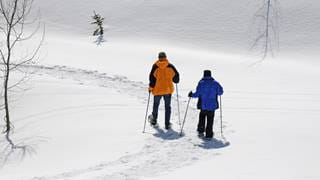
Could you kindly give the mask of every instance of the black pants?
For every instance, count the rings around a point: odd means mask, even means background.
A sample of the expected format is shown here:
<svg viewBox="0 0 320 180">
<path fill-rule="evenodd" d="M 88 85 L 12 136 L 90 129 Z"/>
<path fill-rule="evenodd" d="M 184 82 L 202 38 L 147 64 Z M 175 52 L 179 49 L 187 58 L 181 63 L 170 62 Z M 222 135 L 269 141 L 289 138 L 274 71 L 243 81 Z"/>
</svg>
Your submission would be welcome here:
<svg viewBox="0 0 320 180">
<path fill-rule="evenodd" d="M 215 111 L 201 110 L 199 116 L 199 120 L 197 132 L 202 133 L 206 132 L 206 137 L 211 138 L 213 137 L 213 129 L 214 119 Z M 207 124 L 206 122 L 207 119 Z"/>
<path fill-rule="evenodd" d="M 167 95 L 154 96 L 153 110 L 152 114 L 155 120 L 157 121 L 159 105 L 160 105 L 160 101 L 162 97 L 164 98 L 165 106 L 165 125 L 168 126 L 170 125 L 171 108 L 171 94 L 167 94 Z"/>
</svg>

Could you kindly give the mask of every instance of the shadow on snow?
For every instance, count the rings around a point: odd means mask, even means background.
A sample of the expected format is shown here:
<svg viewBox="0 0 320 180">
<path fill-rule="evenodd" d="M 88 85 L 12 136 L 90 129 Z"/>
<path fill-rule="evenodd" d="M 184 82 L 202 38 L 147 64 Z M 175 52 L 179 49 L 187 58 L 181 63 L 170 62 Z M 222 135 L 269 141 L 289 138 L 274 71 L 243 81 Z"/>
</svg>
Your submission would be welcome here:
<svg viewBox="0 0 320 180">
<path fill-rule="evenodd" d="M 209 139 L 201 138 L 200 137 L 201 141 L 200 143 L 193 143 L 194 145 L 200 147 L 204 149 L 217 149 L 224 148 L 230 145 L 230 142 L 226 141 L 224 137 L 223 140 L 220 140 L 215 138 Z M 180 133 L 172 129 L 168 130 L 164 130 L 158 127 L 157 128 L 153 128 L 157 131 L 154 133 L 149 133 L 152 134 L 154 137 L 159 138 L 165 140 L 177 140 L 184 137 L 185 136 L 184 132 L 181 136 Z"/>
<path fill-rule="evenodd" d="M 202 140 L 201 144 L 197 144 L 195 145 L 205 149 L 218 149 L 226 147 L 230 145 L 230 142 L 226 141 L 225 142 L 221 140 L 215 139 L 217 138 L 213 138 L 209 140 L 206 139 L 202 139 Z"/>
<path fill-rule="evenodd" d="M 176 140 L 182 137 L 178 132 L 173 130 L 173 129 L 168 130 L 164 130 L 159 128 L 155 128 L 156 131 L 157 132 L 152 135 L 158 138 L 160 138 L 164 140 Z"/>
</svg>

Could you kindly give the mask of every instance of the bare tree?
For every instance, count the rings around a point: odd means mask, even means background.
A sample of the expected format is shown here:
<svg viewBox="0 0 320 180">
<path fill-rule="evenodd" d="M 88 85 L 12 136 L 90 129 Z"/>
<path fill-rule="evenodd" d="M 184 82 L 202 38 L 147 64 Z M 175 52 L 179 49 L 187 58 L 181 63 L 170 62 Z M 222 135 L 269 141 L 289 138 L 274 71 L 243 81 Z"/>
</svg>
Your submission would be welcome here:
<svg viewBox="0 0 320 180">
<path fill-rule="evenodd" d="M 11 137 L 13 130 L 13 126 L 10 111 L 10 93 L 13 88 L 18 88 L 20 84 L 26 80 L 27 76 L 23 77 L 17 81 L 11 83 L 11 77 L 12 73 L 17 71 L 24 72 L 23 68 L 27 65 L 33 64 L 38 58 L 37 56 L 44 39 L 44 30 L 39 41 L 31 52 L 28 50 L 26 54 L 20 56 L 16 54 L 21 54 L 21 49 L 17 49 L 17 44 L 22 45 L 25 41 L 29 40 L 35 36 L 40 28 L 40 22 L 39 15 L 34 15 L 35 17 L 29 20 L 30 16 L 32 16 L 31 9 L 32 11 L 33 0 L 0 0 L 0 46 L 1 70 L 3 74 L 2 81 L 3 79 L 3 84 L 1 88 L 3 98 L 0 99 L 3 101 L 3 110 L 5 125 L 3 133 L 5 134 L 5 138 L 8 143 L 8 148 L 12 152 L 16 150 L 22 150 L 23 154 L 27 152 L 29 147 L 13 141 Z M 32 26 L 33 30 L 27 29 L 27 26 Z M 38 24 L 34 27 L 35 23 Z"/>
<path fill-rule="evenodd" d="M 279 47 L 279 30 L 280 10 L 280 6 L 278 0 L 261 0 L 261 4 L 254 16 L 252 25 L 255 32 L 251 33 L 254 35 L 254 40 L 251 46 L 250 50 L 257 50 L 261 56 L 263 60 L 269 56 L 274 56 L 274 48 Z"/>
</svg>

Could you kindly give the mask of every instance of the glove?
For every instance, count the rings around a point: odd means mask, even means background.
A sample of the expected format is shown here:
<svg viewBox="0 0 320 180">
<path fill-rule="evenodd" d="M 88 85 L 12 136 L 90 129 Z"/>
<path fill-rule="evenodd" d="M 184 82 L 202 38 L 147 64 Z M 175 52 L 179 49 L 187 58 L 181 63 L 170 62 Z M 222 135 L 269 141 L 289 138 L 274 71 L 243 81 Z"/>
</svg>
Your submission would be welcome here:
<svg viewBox="0 0 320 180">
<path fill-rule="evenodd" d="M 191 90 L 188 95 L 188 97 L 192 97 L 193 94 Z"/>
<path fill-rule="evenodd" d="M 151 87 L 149 87 L 148 90 L 148 92 L 152 92 L 153 88 Z"/>
</svg>

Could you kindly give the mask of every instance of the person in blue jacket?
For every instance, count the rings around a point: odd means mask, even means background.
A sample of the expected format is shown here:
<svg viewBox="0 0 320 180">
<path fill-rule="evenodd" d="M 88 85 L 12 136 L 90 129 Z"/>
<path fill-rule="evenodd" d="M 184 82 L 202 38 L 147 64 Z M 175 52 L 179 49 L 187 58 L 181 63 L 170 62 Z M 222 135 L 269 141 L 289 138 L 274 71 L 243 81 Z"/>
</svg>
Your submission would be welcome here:
<svg viewBox="0 0 320 180">
<path fill-rule="evenodd" d="M 221 85 L 216 81 L 214 79 L 211 75 L 211 71 L 209 70 L 205 70 L 204 72 L 204 76 L 199 82 L 197 86 L 196 92 L 194 94 L 191 90 L 187 96 L 195 98 L 199 98 L 197 106 L 201 110 L 199 116 L 199 121 L 197 130 L 199 134 L 200 137 L 204 137 L 204 131 L 205 133 L 205 137 L 208 138 L 213 138 L 214 135 L 213 130 L 213 126 L 214 120 L 215 110 L 219 108 L 218 97 L 222 95 L 223 93 L 223 89 Z M 206 122 L 207 119 L 207 124 Z"/>
</svg>

